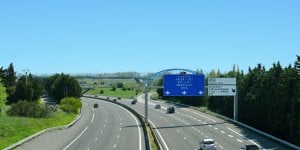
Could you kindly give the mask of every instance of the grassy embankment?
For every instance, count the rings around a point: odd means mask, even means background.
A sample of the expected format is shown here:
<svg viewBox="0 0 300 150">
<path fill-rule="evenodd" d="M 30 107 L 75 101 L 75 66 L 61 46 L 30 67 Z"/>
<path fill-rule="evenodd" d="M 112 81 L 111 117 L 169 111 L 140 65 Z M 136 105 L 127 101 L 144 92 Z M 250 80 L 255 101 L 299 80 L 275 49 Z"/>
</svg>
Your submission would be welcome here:
<svg viewBox="0 0 300 150">
<path fill-rule="evenodd" d="M 87 92 L 86 94 L 92 95 L 105 96 L 118 97 L 127 98 L 131 98 L 136 96 L 136 90 L 132 89 L 134 90 L 123 90 L 119 88 L 115 88 L 117 89 L 114 91 L 111 90 L 111 88 L 102 88 L 98 87 L 98 88 L 93 89 Z M 103 94 L 100 94 L 100 91 L 103 90 Z"/>
<path fill-rule="evenodd" d="M 66 125 L 73 121 L 75 119 L 76 115 L 77 114 L 69 114 L 62 112 L 55 112 L 52 117 L 48 118 L 35 118 L 13 117 L 9 117 L 5 115 L 0 116 L 0 149 L 2 149 L 23 139 L 29 136 L 42 130 L 47 128 L 59 126 Z"/>
</svg>

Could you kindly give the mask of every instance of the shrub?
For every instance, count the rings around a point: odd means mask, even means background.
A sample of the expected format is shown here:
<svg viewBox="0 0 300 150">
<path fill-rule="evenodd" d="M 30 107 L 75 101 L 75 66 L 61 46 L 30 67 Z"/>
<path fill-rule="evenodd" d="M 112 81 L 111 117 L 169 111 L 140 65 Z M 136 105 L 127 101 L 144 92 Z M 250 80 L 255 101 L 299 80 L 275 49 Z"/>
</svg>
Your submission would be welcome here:
<svg viewBox="0 0 300 150">
<path fill-rule="evenodd" d="M 114 85 L 111 89 L 111 91 L 116 91 L 116 87 Z"/>
<path fill-rule="evenodd" d="M 45 107 L 43 107 L 36 102 L 20 101 L 17 102 L 19 103 L 12 104 L 10 109 L 7 112 L 8 115 L 11 116 L 28 117 L 40 118 L 44 117 L 48 117 L 51 113 L 51 111 Z"/>
<path fill-rule="evenodd" d="M 102 88 L 100 91 L 100 94 L 104 94 L 104 90 Z"/>
<path fill-rule="evenodd" d="M 81 103 L 80 99 L 72 97 L 65 97 L 67 98 L 63 98 L 61 101 L 60 107 L 63 111 L 73 113 L 78 113 L 80 108 L 82 107 L 82 103 Z"/>
</svg>

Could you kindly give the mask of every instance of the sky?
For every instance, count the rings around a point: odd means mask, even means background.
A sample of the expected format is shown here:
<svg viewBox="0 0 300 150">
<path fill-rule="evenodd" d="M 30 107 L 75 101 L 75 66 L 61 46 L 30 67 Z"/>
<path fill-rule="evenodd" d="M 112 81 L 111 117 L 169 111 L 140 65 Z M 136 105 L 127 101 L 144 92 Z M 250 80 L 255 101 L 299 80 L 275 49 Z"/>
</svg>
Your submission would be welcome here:
<svg viewBox="0 0 300 150">
<path fill-rule="evenodd" d="M 99 0 L 51 0 L 47 1 L 35 0 L 0 0 L 0 66 L 7 68 L 9 64 L 13 63 L 15 70 L 20 74 L 25 68 L 34 74 L 71 73 L 107 73 L 133 71 L 138 72 L 157 72 L 165 69 L 176 68 L 181 68 L 193 70 L 202 70 L 206 73 L 218 69 L 222 72 L 229 72 L 235 63 L 240 70 L 247 71 L 249 67 L 254 68 L 259 62 L 267 68 L 279 61 L 282 66 L 287 66 L 294 63 L 296 59 L 296 55 L 300 55 L 300 0 L 294 0 L 165 0 L 137 1 L 127 0 L 111 0 L 107 1 Z"/>
</svg>

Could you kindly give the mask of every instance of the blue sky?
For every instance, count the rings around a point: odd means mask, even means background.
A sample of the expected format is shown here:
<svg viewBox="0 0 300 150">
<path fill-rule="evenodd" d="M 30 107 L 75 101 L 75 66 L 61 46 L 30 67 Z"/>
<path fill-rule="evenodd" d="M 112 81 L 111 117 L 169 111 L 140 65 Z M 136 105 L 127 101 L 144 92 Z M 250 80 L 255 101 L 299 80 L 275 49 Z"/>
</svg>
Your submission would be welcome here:
<svg viewBox="0 0 300 150">
<path fill-rule="evenodd" d="M 296 0 L 241 0 L 232 1 L 222 0 L 193 0 L 183 1 L 171 0 L 135 1 L 113 0 L 109 1 L 95 0 L 80 1 L 76 0 L 60 0 L 42 1 L 38 0 L 14 1 L 0 1 L 0 66 L 7 67 L 12 61 L 18 73 L 23 69 L 29 69 L 33 74 L 62 73 L 95 73 L 133 71 L 142 72 L 155 72 L 170 68 L 202 69 L 206 72 L 219 69 L 223 72 L 231 70 L 234 63 L 242 70 L 247 71 L 249 67 L 254 67 L 260 62 L 268 68 L 278 60 L 284 67 L 296 61 L 296 55 L 300 55 L 300 1 Z"/>
</svg>

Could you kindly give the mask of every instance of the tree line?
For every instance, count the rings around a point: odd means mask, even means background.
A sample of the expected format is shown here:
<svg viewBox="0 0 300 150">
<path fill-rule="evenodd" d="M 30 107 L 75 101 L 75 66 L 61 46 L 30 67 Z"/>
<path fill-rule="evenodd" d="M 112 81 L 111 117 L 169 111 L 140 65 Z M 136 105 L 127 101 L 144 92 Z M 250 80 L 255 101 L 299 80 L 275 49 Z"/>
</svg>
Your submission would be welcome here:
<svg viewBox="0 0 300 150">
<path fill-rule="evenodd" d="M 254 68 L 249 68 L 246 74 L 235 67 L 233 70 L 227 73 L 223 73 L 213 71 L 207 74 L 206 81 L 208 77 L 237 77 L 238 95 L 239 102 L 238 107 L 239 111 L 238 116 L 239 116 L 238 120 L 251 126 L 275 136 L 300 146 L 300 66 L 296 64 L 300 64 L 300 57 L 298 56 L 296 61 L 293 66 L 282 67 L 279 62 L 274 64 L 268 71 L 263 65 L 259 64 Z M 163 97 L 162 89 L 158 89 L 157 91 L 160 97 L 173 101 L 175 101 L 195 106 L 205 106 L 211 111 L 233 118 L 233 97 L 211 97 L 207 96 L 201 97 Z M 162 85 L 162 78 L 158 84 Z"/>
<path fill-rule="evenodd" d="M 60 104 L 63 98 L 70 97 L 75 97 L 71 99 L 72 103 L 76 97 L 78 99 L 81 95 L 81 88 L 78 81 L 73 77 L 69 75 L 61 74 L 56 74 L 52 76 L 48 77 L 41 77 L 33 76 L 31 73 L 23 75 L 17 77 L 12 62 L 7 68 L 1 67 L 0 70 L 0 111 L 6 105 L 12 105 L 7 115 L 12 115 L 30 117 L 43 117 L 47 115 L 47 110 L 39 104 L 39 101 L 43 95 L 49 97 L 54 100 L 58 104 Z M 74 102 L 74 105 L 81 106 Z M 66 108 L 72 108 L 70 107 L 63 107 Z"/>
</svg>

